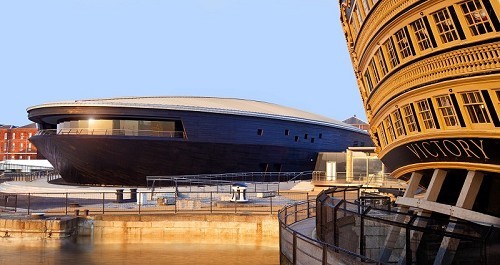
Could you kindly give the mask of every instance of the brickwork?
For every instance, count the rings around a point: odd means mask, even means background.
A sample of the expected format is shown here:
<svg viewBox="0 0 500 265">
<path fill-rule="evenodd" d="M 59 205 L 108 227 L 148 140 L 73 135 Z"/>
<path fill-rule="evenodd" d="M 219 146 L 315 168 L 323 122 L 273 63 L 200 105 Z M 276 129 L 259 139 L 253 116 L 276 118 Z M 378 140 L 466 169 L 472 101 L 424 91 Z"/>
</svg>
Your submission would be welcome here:
<svg viewBox="0 0 500 265">
<path fill-rule="evenodd" d="M 37 130 L 34 124 L 30 124 L 25 126 L 19 127 L 8 125 L 4 125 L 0 126 L 0 160 L 25 160 L 38 159 L 37 150 L 35 146 L 28 140 L 31 136 L 36 134 Z"/>
</svg>

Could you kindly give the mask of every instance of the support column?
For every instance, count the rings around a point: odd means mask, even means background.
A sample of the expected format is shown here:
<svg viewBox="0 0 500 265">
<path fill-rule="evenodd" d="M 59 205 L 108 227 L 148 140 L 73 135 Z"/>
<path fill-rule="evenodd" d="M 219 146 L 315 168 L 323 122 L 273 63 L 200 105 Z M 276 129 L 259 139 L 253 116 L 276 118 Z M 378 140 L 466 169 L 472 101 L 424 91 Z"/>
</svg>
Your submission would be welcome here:
<svg viewBox="0 0 500 265">
<path fill-rule="evenodd" d="M 346 152 L 346 182 L 349 183 L 353 181 L 353 161 L 352 150 L 347 149 Z"/>
<path fill-rule="evenodd" d="M 383 250 L 380 255 L 379 261 L 383 263 L 388 263 L 393 250 L 400 235 L 402 228 L 397 226 L 391 226 L 391 227 L 385 241 Z M 423 175 L 418 172 L 413 172 L 411 176 L 410 180 L 403 196 L 404 197 L 413 198 L 418 190 L 419 184 L 421 180 Z M 402 224 L 407 216 L 403 214 L 397 214 L 394 221 Z M 410 207 L 402 205 L 398 211 L 398 213 L 407 213 Z"/>
<path fill-rule="evenodd" d="M 432 176 L 431 182 L 430 182 L 423 200 L 435 202 L 437 199 L 447 174 L 447 171 L 440 169 L 435 169 Z M 411 246 L 412 255 L 414 260 L 416 251 L 419 245 L 422 236 L 422 232 L 415 231 L 411 231 L 410 237 L 412 242 L 415 242 Z M 421 218 L 417 218 L 414 224 L 415 226 L 424 227 L 427 225 L 427 220 Z M 398 265 L 406 264 L 406 248 L 409 246 L 405 246 L 405 248 L 401 254 Z M 417 216 L 420 217 L 428 217 L 433 213 L 430 211 L 420 210 Z"/>
<path fill-rule="evenodd" d="M 484 175 L 482 172 L 473 171 L 469 171 L 457 201 L 456 206 L 461 208 L 468 209 L 472 209 L 482 183 Z M 436 256 L 434 263 L 435 265 L 444 264 L 451 264 L 453 260 L 460 241 L 459 239 L 455 238 L 444 237 L 439 250 Z M 448 232 L 458 232 L 461 228 L 457 228 L 455 223 L 449 223 L 446 230 Z M 456 218 L 450 218 L 450 221 L 456 221 Z"/>
</svg>

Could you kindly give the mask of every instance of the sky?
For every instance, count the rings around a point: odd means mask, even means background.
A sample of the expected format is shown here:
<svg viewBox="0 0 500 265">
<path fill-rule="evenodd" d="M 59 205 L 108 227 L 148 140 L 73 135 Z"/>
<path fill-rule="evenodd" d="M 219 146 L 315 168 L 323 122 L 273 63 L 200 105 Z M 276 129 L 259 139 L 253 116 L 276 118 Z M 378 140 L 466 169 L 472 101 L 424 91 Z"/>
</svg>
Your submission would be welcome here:
<svg viewBox="0 0 500 265">
<path fill-rule="evenodd" d="M 0 123 L 20 126 L 30 123 L 25 108 L 54 101 L 131 96 L 210 96 L 249 99 L 270 102 L 311 112 L 341 121 L 355 115 L 359 118 L 366 119 L 340 23 L 338 0 L 36 0 L 0 0 Z"/>
</svg>

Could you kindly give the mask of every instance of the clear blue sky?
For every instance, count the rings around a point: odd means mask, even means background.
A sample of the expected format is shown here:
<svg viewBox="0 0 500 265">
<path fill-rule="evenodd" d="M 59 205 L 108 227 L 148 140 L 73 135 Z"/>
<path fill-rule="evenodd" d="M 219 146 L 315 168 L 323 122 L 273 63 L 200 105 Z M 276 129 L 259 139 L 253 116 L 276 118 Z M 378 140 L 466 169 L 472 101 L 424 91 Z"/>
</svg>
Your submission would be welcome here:
<svg viewBox="0 0 500 265">
<path fill-rule="evenodd" d="M 125 96 L 206 96 L 229 97 L 260 100 L 300 109 L 342 120 L 355 114 L 365 120 L 365 116 L 340 24 L 337 0 L 0 0 L 0 124 L 28 125 L 26 107 L 54 101 Z"/>
</svg>

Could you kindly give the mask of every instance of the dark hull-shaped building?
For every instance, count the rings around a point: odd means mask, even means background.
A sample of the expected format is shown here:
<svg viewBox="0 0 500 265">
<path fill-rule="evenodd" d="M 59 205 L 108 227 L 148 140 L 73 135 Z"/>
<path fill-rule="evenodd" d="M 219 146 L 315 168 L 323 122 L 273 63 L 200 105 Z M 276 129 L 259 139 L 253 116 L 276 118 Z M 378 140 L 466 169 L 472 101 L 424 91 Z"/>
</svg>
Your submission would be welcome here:
<svg viewBox="0 0 500 265">
<path fill-rule="evenodd" d="M 296 172 L 313 170 L 318 152 L 341 151 L 352 145 L 371 146 L 371 140 L 366 132 L 346 124 L 317 115 L 269 103 L 248 100 L 200 97 L 145 97 L 139 98 L 121 98 L 51 103 L 28 108 L 29 118 L 39 125 L 41 131 L 30 139 L 37 147 L 40 153 L 48 159 L 67 182 L 85 184 L 146 185 L 146 176 L 170 176 L 204 174 L 217 174 L 237 172 Z M 258 181 L 275 181 L 264 177 Z"/>
</svg>

